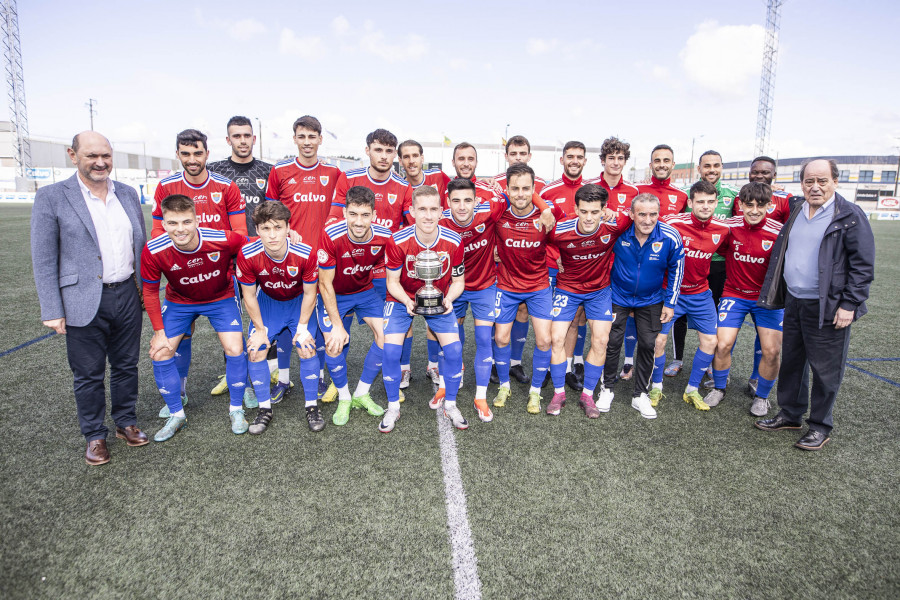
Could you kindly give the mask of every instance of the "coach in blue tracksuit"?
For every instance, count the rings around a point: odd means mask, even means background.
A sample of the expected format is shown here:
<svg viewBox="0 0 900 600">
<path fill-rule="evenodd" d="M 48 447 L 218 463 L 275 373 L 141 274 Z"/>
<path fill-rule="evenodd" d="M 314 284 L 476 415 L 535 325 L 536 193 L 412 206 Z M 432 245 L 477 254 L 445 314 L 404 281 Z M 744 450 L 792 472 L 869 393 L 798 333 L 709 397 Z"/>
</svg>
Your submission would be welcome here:
<svg viewBox="0 0 900 600">
<path fill-rule="evenodd" d="M 683 276 L 684 262 L 684 251 L 680 234 L 672 227 L 659 221 L 659 200 L 655 195 L 644 193 L 636 196 L 632 203 L 630 215 L 634 223 L 614 244 L 615 259 L 611 273 L 613 320 L 606 354 L 604 390 L 600 393 L 597 404 L 601 412 L 608 411 L 613 395 L 609 389 L 618 373 L 618 361 L 628 315 L 633 312 L 637 332 L 638 342 L 635 358 L 635 370 L 632 406 L 648 419 L 656 418 L 656 413 L 647 394 L 652 374 L 655 339 L 663 324 L 672 319 Z"/>
</svg>

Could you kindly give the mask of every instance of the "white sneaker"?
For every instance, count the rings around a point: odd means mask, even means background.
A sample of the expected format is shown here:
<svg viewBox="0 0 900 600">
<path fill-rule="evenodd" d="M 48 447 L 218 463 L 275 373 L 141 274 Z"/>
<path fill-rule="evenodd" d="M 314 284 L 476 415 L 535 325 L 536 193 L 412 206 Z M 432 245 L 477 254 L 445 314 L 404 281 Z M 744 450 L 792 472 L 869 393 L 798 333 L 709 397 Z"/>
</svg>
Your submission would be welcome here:
<svg viewBox="0 0 900 600">
<path fill-rule="evenodd" d="M 400 417 L 399 409 L 393 410 L 389 409 L 385 413 L 382 420 L 379 425 L 379 431 L 383 433 L 390 433 L 394 428 L 397 421 Z"/>
<path fill-rule="evenodd" d="M 647 394 L 641 394 L 641 395 L 632 399 L 632 407 L 640 412 L 641 416 L 647 419 L 654 419 L 658 416 L 656 410 L 652 407 L 650 399 Z"/>
<path fill-rule="evenodd" d="M 454 427 L 460 430 L 466 430 L 469 426 L 467 420 L 463 416 L 457 407 L 453 406 L 452 408 L 445 408 L 444 412 L 444 416 L 450 420 Z"/>
<path fill-rule="evenodd" d="M 427 368 L 426 371 L 427 376 L 429 377 L 434 385 L 439 385 L 439 372 L 437 366 L 432 368 Z"/>
<path fill-rule="evenodd" d="M 408 388 L 410 384 L 411 374 L 411 369 L 404 369 L 401 373 L 401 381 L 399 387 L 400 389 L 404 389 Z"/>
<path fill-rule="evenodd" d="M 612 402 L 614 397 L 614 393 L 611 389 L 602 388 L 599 394 L 597 399 L 596 404 L 597 409 L 601 412 L 609 412 L 611 407 Z"/>
</svg>

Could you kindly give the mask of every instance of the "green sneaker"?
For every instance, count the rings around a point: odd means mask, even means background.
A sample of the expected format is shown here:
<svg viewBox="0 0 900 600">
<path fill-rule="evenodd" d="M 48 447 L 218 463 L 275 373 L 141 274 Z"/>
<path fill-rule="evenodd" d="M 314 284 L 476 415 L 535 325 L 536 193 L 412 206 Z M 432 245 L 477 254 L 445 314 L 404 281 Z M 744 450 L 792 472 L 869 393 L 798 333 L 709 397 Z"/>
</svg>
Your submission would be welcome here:
<svg viewBox="0 0 900 600">
<path fill-rule="evenodd" d="M 159 412 L 158 417 L 168 419 L 170 416 L 170 412 L 168 406 L 165 404 Z M 183 394 L 181 397 L 182 407 L 186 406 L 188 402 L 188 398 L 186 394 Z"/>
<path fill-rule="evenodd" d="M 244 406 L 249 409 L 256 408 L 259 406 L 259 403 L 256 396 L 255 391 L 252 386 L 248 385 L 245 389 L 244 396 Z"/>
<path fill-rule="evenodd" d="M 658 388 L 651 388 L 648 395 L 651 403 L 651 407 L 656 407 L 659 403 L 664 397 L 662 390 Z"/>
<path fill-rule="evenodd" d="M 369 393 L 352 398 L 352 406 L 358 408 L 363 408 L 372 416 L 378 417 L 383 415 L 385 411 L 384 409 L 372 400 Z"/>
<path fill-rule="evenodd" d="M 337 408 L 332 419 L 334 425 L 338 426 L 342 426 L 348 423 L 351 406 L 354 402 L 351 400 L 339 400 Z"/>
<path fill-rule="evenodd" d="M 499 387 L 497 394 L 493 400 L 493 405 L 499 408 L 504 406 L 510 395 L 510 387 Z"/>
<path fill-rule="evenodd" d="M 540 393 L 536 392 L 529 392 L 529 398 L 526 409 L 528 413 L 535 414 L 539 414 L 541 411 L 541 398 Z"/>
<path fill-rule="evenodd" d="M 159 442 L 163 442 L 170 439 L 180 430 L 186 425 L 186 417 L 182 417 L 170 416 L 164 426 L 154 436 L 154 441 Z"/>
<path fill-rule="evenodd" d="M 248 423 L 245 418 L 245 413 L 243 409 L 237 409 L 230 411 L 231 429 L 234 434 L 242 434 L 247 432 L 249 427 Z"/>
<path fill-rule="evenodd" d="M 704 401 L 699 392 L 695 390 L 689 393 L 684 393 L 683 398 L 686 403 L 692 404 L 697 409 L 702 411 L 706 411 L 710 410 L 710 406 L 706 403 Z"/>
</svg>

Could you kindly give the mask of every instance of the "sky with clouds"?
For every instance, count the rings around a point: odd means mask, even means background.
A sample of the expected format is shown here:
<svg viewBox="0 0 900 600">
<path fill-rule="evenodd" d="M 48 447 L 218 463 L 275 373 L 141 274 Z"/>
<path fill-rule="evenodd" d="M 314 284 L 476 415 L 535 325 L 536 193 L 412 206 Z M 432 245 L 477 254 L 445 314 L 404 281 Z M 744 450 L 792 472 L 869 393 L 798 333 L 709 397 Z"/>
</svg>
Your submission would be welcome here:
<svg viewBox="0 0 900 600">
<path fill-rule="evenodd" d="M 498 143 L 503 134 L 525 134 L 533 143 L 550 145 L 576 138 L 594 147 L 611 134 L 630 141 L 642 164 L 655 143 L 672 144 L 679 162 L 688 160 L 693 137 L 698 151 L 715 147 L 728 161 L 753 157 L 766 10 L 765 0 L 618 3 L 506 1 L 449 3 L 208 1 L 151 3 L 47 0 L 18 4 L 30 129 L 33 137 L 66 139 L 89 126 L 87 99 L 97 99 L 95 128 L 111 138 L 118 149 L 138 151 L 143 140 L 151 152 L 170 156 L 176 132 L 193 126 L 209 134 L 213 158 L 225 155 L 224 124 L 231 115 L 242 114 L 262 121 L 266 157 L 291 154 L 291 122 L 303 114 L 317 115 L 330 132 L 321 153 L 361 156 L 366 132 L 386 126 L 400 138 Z M 900 142 L 900 86 L 897 75 L 896 31 L 900 30 L 900 7 L 893 1 L 786 0 L 783 6 L 770 153 L 782 157 L 837 154 L 894 154 Z"/>
</svg>

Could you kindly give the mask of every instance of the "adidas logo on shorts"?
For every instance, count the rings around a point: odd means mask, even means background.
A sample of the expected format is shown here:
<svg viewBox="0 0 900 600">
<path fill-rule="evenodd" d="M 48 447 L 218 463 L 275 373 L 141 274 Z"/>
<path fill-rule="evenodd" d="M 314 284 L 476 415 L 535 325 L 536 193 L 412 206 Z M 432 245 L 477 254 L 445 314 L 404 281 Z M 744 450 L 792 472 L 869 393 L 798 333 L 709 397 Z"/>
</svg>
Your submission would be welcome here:
<svg viewBox="0 0 900 600">
<path fill-rule="evenodd" d="M 236 326 L 241 324 L 236 320 L 236 319 L 231 322 L 231 325 Z"/>
</svg>

